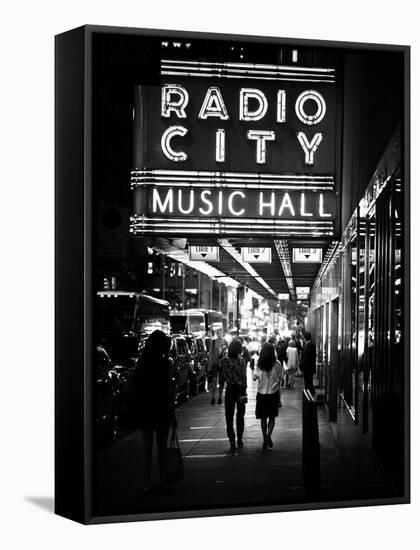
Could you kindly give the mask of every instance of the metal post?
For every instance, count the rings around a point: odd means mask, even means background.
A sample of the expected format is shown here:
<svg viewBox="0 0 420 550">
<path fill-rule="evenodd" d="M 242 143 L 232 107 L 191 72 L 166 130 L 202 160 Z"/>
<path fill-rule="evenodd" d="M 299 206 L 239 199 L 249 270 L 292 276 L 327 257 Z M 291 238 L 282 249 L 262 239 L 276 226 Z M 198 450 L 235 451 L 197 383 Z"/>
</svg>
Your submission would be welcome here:
<svg viewBox="0 0 420 550">
<path fill-rule="evenodd" d="M 182 264 L 182 306 L 184 310 L 185 308 L 185 264 Z"/>
<path fill-rule="evenodd" d="M 166 275 L 166 256 L 164 255 L 162 255 L 162 298 L 165 299 L 165 293 L 166 287 L 165 289 Z"/>
<path fill-rule="evenodd" d="M 317 406 L 313 396 L 307 389 L 303 390 L 302 415 L 302 469 L 305 491 L 308 496 L 314 497 L 319 496 L 321 489 L 320 458 L 319 432 L 317 414 Z"/>
<path fill-rule="evenodd" d="M 239 337 L 240 329 L 240 300 L 241 288 L 243 287 L 237 287 L 236 292 L 236 321 L 237 333 Z"/>
</svg>

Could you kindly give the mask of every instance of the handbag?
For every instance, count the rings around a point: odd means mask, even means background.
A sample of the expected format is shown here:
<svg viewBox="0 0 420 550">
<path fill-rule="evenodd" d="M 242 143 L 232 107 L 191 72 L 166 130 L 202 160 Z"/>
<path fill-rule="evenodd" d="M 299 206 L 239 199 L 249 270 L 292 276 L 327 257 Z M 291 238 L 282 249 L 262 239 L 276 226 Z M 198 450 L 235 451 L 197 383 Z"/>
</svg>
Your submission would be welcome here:
<svg viewBox="0 0 420 550">
<path fill-rule="evenodd" d="M 183 459 L 179 444 L 176 427 L 177 425 L 175 417 L 172 422 L 171 433 L 171 437 L 165 457 L 163 472 L 163 480 L 167 483 L 175 483 L 184 478 L 184 470 Z"/>
<path fill-rule="evenodd" d="M 240 395 L 238 399 L 239 403 L 243 404 L 247 404 L 248 402 L 248 397 L 246 391 L 244 394 Z"/>
</svg>

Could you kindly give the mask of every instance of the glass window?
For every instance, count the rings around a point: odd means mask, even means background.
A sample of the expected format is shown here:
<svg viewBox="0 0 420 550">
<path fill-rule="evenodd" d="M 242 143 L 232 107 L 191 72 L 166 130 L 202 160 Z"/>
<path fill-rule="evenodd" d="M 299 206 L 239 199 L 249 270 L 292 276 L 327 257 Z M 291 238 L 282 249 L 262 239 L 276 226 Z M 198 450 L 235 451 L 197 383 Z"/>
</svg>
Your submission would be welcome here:
<svg viewBox="0 0 420 550">
<path fill-rule="evenodd" d="M 179 355 L 184 355 L 188 353 L 188 349 L 186 341 L 179 339 L 181 340 L 177 340 L 177 351 Z"/>
</svg>

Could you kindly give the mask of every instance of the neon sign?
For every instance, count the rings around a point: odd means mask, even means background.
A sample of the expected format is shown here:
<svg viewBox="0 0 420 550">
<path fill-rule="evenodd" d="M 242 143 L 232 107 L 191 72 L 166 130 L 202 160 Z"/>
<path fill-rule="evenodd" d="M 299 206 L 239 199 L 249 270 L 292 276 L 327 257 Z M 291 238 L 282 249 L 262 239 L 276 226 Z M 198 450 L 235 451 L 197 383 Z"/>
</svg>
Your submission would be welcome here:
<svg viewBox="0 0 420 550">
<path fill-rule="evenodd" d="M 134 200 L 134 210 L 131 229 L 133 234 L 156 233 L 169 231 L 180 234 L 217 232 L 228 234 L 244 234 L 248 231 L 275 236 L 300 235 L 335 235 L 338 210 L 336 187 L 337 138 L 336 129 L 337 108 L 334 69 L 297 67 L 240 63 L 217 63 L 201 61 L 162 60 L 161 86 L 136 86 L 134 106 L 134 167 L 131 180 Z"/>
<path fill-rule="evenodd" d="M 335 196 L 332 192 L 320 193 L 313 192 L 261 191 L 249 189 L 186 188 L 167 188 L 152 186 L 147 188 L 147 194 L 144 189 L 138 188 L 134 195 L 134 210 L 136 214 L 154 215 L 167 217 L 176 216 L 201 217 L 264 218 L 292 219 L 297 220 L 331 220 L 335 215 Z"/>
<path fill-rule="evenodd" d="M 295 113 L 300 122 L 306 125 L 316 125 L 324 119 L 326 112 L 326 103 L 321 93 L 314 90 L 304 90 L 297 98 L 295 104 Z M 262 120 L 266 116 L 268 108 L 268 100 L 263 91 L 255 88 L 239 88 L 239 122 L 254 122 Z M 184 86 L 177 84 L 163 84 L 161 98 L 161 118 L 188 118 L 186 112 L 190 95 Z M 207 90 L 197 117 L 200 120 L 207 120 L 210 116 L 225 122 L 230 119 L 221 91 L 219 87 L 210 86 Z M 161 148 L 164 156 L 174 162 L 186 162 L 190 156 L 184 151 L 175 152 L 172 148 L 171 141 L 173 137 L 186 136 L 189 132 L 187 127 L 175 125 L 164 130 L 161 140 Z M 276 141 L 276 134 L 275 130 L 249 129 L 246 132 L 246 139 L 256 142 L 256 151 L 255 160 L 256 164 L 266 164 L 266 141 Z M 305 165 L 314 166 L 314 155 L 323 138 L 322 132 L 316 132 L 310 139 L 303 130 L 296 133 L 297 140 L 303 151 L 305 158 Z M 276 123 L 286 123 L 286 90 L 277 90 Z M 217 129 L 216 133 L 215 162 L 225 162 L 225 129 Z M 305 106 L 308 101 L 313 101 L 316 106 L 316 111 L 310 115 Z M 255 107 L 249 107 L 253 101 Z"/>
</svg>

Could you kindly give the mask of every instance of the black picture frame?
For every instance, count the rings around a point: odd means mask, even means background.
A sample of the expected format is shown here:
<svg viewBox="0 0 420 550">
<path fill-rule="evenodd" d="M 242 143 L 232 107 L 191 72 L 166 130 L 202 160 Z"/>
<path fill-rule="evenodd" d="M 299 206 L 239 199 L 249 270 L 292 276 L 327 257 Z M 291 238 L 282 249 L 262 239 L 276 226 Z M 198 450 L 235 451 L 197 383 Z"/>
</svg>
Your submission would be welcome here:
<svg viewBox="0 0 420 550">
<path fill-rule="evenodd" d="M 58 35 L 55 40 L 56 77 L 55 84 L 55 131 L 56 137 L 55 160 L 55 426 L 55 513 L 65 517 L 86 524 L 212 516 L 404 503 L 410 502 L 410 344 L 408 335 L 410 323 L 410 208 L 410 156 L 410 46 L 219 34 L 87 25 Z M 181 510 L 181 511 L 99 516 L 92 512 L 92 450 L 93 430 L 91 409 L 92 405 L 92 365 L 94 349 L 93 316 L 95 234 L 94 229 L 93 204 L 95 199 L 92 178 L 94 146 L 92 139 L 92 110 L 94 70 L 92 63 L 93 36 L 98 35 L 139 36 L 152 39 L 191 40 L 226 40 L 257 44 L 281 44 L 293 47 L 305 47 L 347 50 L 354 52 L 387 52 L 400 54 L 403 59 L 403 90 L 402 165 L 406 186 L 404 196 L 404 305 L 404 325 L 407 336 L 404 340 L 404 487 L 399 497 L 288 504 Z"/>
</svg>

